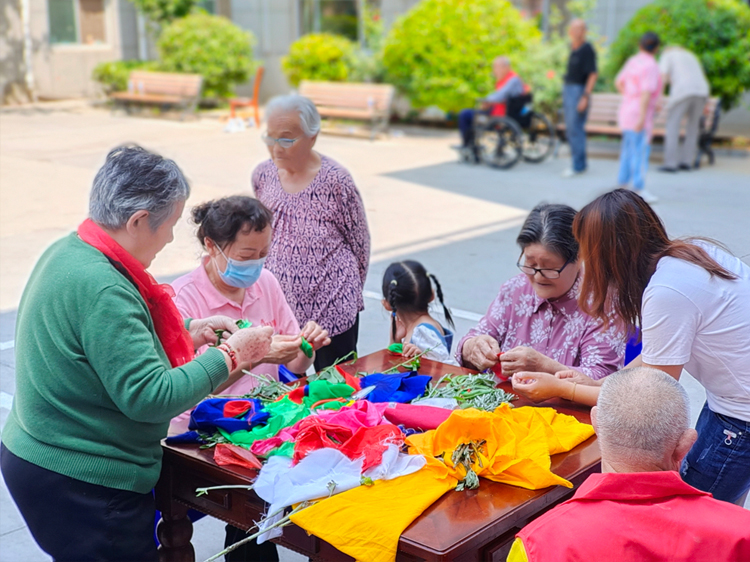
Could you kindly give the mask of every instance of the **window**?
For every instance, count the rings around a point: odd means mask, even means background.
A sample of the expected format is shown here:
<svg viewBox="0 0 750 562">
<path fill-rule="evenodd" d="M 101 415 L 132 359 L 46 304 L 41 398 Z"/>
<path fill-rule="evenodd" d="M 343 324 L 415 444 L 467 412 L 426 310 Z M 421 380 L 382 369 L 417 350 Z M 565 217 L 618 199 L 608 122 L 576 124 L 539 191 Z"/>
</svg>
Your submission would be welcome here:
<svg viewBox="0 0 750 562">
<path fill-rule="evenodd" d="M 198 8 L 200 8 L 204 10 L 210 14 L 217 14 L 216 7 L 216 0 L 198 0 L 197 4 L 196 4 Z"/>
<path fill-rule="evenodd" d="M 49 38 L 51 44 L 93 44 L 104 43 L 105 35 L 104 0 L 48 0 L 49 26 Z"/>
<path fill-rule="evenodd" d="M 301 34 L 324 32 L 343 35 L 352 40 L 356 41 L 358 36 L 358 21 L 357 14 L 358 0 L 300 0 L 301 26 Z"/>
</svg>

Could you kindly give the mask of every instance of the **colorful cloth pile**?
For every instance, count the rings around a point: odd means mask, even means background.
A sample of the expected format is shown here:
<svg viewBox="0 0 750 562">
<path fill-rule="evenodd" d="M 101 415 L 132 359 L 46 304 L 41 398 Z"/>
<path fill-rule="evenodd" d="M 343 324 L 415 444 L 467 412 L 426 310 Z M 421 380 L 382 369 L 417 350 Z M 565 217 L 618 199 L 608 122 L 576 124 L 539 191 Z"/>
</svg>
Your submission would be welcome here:
<svg viewBox="0 0 750 562">
<path fill-rule="evenodd" d="M 489 413 L 471 408 L 458 410 L 407 403 L 424 395 L 430 377 L 411 372 L 394 375 L 374 374 L 358 379 L 350 375 L 319 378 L 273 402 L 241 399 L 207 399 L 193 411 L 189 432 L 171 439 L 200 441 L 206 446 L 216 445 L 215 461 L 261 468 L 253 490 L 271 506 L 261 525 L 260 543 L 283 533 L 272 526 L 284 517 L 285 509 L 307 501 L 312 504 L 292 514 L 291 521 L 359 561 L 394 561 L 400 535 L 407 526 L 444 493 L 472 477 L 475 488 L 480 477 L 532 489 L 556 485 L 571 487 L 570 483 L 550 471 L 550 455 L 569 450 L 593 435 L 592 427 L 548 408 L 512 408 L 506 403 Z M 454 463 L 454 451 L 469 444 L 471 454 Z M 368 392 L 366 399 L 351 400 L 353 393 Z"/>
</svg>

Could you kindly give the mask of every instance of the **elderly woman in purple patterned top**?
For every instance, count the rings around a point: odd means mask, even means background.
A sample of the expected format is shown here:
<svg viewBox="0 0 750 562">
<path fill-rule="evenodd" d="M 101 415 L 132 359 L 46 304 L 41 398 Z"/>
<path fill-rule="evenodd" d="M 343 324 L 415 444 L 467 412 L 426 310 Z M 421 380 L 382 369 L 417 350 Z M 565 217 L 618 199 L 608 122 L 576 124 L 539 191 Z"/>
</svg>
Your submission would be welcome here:
<svg viewBox="0 0 750 562">
<path fill-rule="evenodd" d="M 313 321 L 329 331 L 332 344 L 318 351 L 314 365 L 318 371 L 352 351 L 356 351 L 359 313 L 364 307 L 362 292 L 369 264 L 370 238 L 362 198 L 348 171 L 335 161 L 313 150 L 320 128 L 320 115 L 311 100 L 298 95 L 275 97 L 266 107 L 267 131 L 263 138 L 272 158 L 256 166 L 251 183 L 257 198 L 272 210 L 274 216 L 272 245 L 265 265 L 276 277 L 300 325 Z"/>
<path fill-rule="evenodd" d="M 501 286 L 499 293 L 480 322 L 458 344 L 456 357 L 461 364 L 481 370 L 488 369 L 501 362 L 503 374 L 508 376 L 523 371 L 554 373 L 574 369 L 598 380 L 622 367 L 626 340 L 624 330 L 617 328 L 605 328 L 603 324 L 581 311 L 577 303 L 580 268 L 577 243 L 571 230 L 576 211 L 565 205 L 543 204 L 533 208 L 516 240 L 523 251 L 517 264 L 523 273 L 511 279 Z"/>
</svg>

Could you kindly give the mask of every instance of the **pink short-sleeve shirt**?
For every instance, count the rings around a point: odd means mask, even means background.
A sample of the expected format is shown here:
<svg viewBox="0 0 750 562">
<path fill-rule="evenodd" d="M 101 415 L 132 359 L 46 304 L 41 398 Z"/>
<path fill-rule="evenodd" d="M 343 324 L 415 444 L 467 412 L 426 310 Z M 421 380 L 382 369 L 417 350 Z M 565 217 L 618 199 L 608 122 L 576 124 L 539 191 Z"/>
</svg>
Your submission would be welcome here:
<svg viewBox="0 0 750 562">
<path fill-rule="evenodd" d="M 658 64 L 653 55 L 642 51 L 628 59 L 626 63 L 616 77 L 616 81 L 621 87 L 623 96 L 618 116 L 618 125 L 623 130 L 635 130 L 640 116 L 641 94 L 648 92 L 650 97 L 645 116 L 644 128 L 649 138 L 653 127 L 656 110 L 657 101 L 662 89 L 662 82 Z"/>
<path fill-rule="evenodd" d="M 230 300 L 219 292 L 210 280 L 205 269 L 205 264 L 208 258 L 204 258 L 200 267 L 176 280 L 172 284 L 175 292 L 174 301 L 183 318 L 204 318 L 215 315 L 224 315 L 234 319 L 247 319 L 255 326 L 272 326 L 276 334 L 295 335 L 300 333 L 300 327 L 284 296 L 278 281 L 270 271 L 263 269 L 258 281 L 246 290 L 242 306 Z M 255 379 L 245 376 L 224 391 L 225 395 L 243 395 L 255 386 Z M 262 364 L 253 369 L 254 374 L 268 374 L 278 381 L 278 365 Z M 206 349 L 202 348 L 199 353 Z"/>
</svg>

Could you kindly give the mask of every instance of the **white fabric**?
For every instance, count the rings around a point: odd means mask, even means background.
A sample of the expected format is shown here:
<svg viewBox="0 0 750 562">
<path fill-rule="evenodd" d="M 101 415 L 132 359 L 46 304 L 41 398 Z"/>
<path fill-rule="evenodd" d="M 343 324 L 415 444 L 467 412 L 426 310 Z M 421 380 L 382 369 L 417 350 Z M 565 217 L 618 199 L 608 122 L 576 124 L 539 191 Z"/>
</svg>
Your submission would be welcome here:
<svg viewBox="0 0 750 562">
<path fill-rule="evenodd" d="M 719 264 L 740 277 L 733 281 L 712 277 L 702 268 L 683 260 L 669 257 L 662 258 L 644 293 L 642 308 L 643 326 L 643 362 L 654 366 L 681 365 L 705 387 L 709 406 L 712 411 L 750 422 L 750 267 L 737 258 L 710 244 L 696 241 L 696 245 L 703 247 Z"/>
<path fill-rule="evenodd" d="M 261 523 L 260 531 L 283 518 L 283 508 L 308 500 L 320 499 L 352 489 L 361 484 L 362 470 L 364 459 L 351 460 L 336 449 L 322 448 L 311 452 L 294 467 L 289 457 L 274 456 L 262 467 L 253 489 L 261 499 L 270 504 L 268 514 L 276 514 Z M 384 452 L 381 464 L 366 471 L 363 476 L 378 480 L 387 480 L 416 472 L 427 463 L 422 455 L 407 455 L 400 453 L 398 445 L 390 444 Z M 282 535 L 282 529 L 271 529 L 258 537 L 259 544 Z"/>
<path fill-rule="evenodd" d="M 670 107 L 676 103 L 690 96 L 709 96 L 710 88 L 699 60 L 693 53 L 680 47 L 668 47 L 659 59 L 659 69 L 661 74 L 668 76 L 670 87 L 670 93 L 668 103 Z"/>
<path fill-rule="evenodd" d="M 446 347 L 444 343 L 437 333 L 433 330 L 421 324 L 413 329 L 410 343 L 416 346 L 422 351 L 430 350 L 422 356 L 427 359 L 458 366 L 457 362 Z"/>
</svg>

